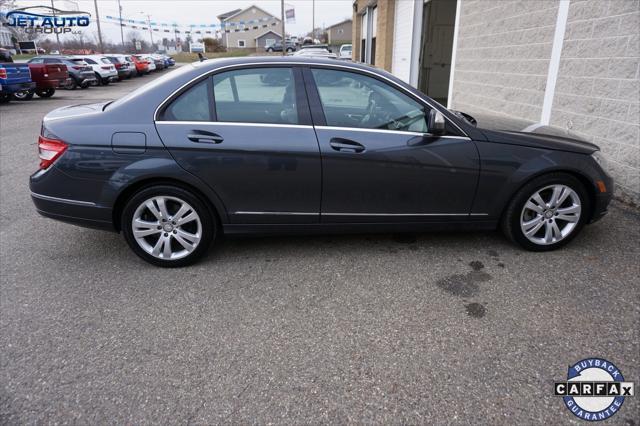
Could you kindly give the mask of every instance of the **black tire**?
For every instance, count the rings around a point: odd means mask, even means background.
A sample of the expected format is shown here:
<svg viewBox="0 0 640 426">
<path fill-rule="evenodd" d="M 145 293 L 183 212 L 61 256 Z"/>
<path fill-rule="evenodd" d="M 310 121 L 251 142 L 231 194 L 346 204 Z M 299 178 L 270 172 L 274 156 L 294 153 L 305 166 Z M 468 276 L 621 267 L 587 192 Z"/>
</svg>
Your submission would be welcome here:
<svg viewBox="0 0 640 426">
<path fill-rule="evenodd" d="M 80 85 L 81 89 L 85 89 L 89 88 L 91 84 L 87 82 L 84 82 Z"/>
<path fill-rule="evenodd" d="M 26 101 L 31 100 L 34 96 L 35 92 L 33 91 L 29 91 L 27 92 L 23 92 L 15 93 L 12 95 L 13 99 L 21 101 Z"/>
<path fill-rule="evenodd" d="M 10 94 L 0 94 L 0 104 L 8 103 L 11 101 L 12 97 Z"/>
<path fill-rule="evenodd" d="M 48 88 L 46 89 L 36 90 L 36 93 L 39 97 L 44 98 L 48 98 L 52 97 L 55 93 L 55 88 Z"/>
<path fill-rule="evenodd" d="M 271 48 L 267 48 L 267 52 L 269 53 L 273 53 L 275 51 Z"/>
<path fill-rule="evenodd" d="M 134 194 L 127 202 L 123 210 L 121 220 L 121 227 L 126 241 L 132 250 L 142 259 L 154 265 L 162 267 L 180 267 L 192 264 L 206 254 L 212 242 L 216 239 L 218 227 L 216 218 L 203 201 L 188 190 L 176 186 L 163 184 L 146 187 Z M 184 201 L 189 204 L 200 218 L 201 226 L 201 238 L 196 248 L 184 257 L 174 260 L 158 258 L 144 250 L 138 243 L 133 235 L 132 222 L 135 213 L 139 206 L 150 198 L 159 196 L 173 197 Z"/>
<path fill-rule="evenodd" d="M 287 47 L 286 52 L 293 52 L 293 49 L 292 48 L 288 48 Z"/>
<path fill-rule="evenodd" d="M 78 82 L 73 78 L 72 77 L 64 87 L 65 89 L 70 90 L 74 90 L 78 88 L 79 86 Z"/>
<path fill-rule="evenodd" d="M 567 244 L 580 233 L 581 230 L 588 220 L 591 212 L 591 201 L 587 192 L 583 184 L 575 176 L 565 173 L 557 172 L 540 176 L 532 180 L 523 186 L 514 196 L 503 213 L 501 223 L 501 228 L 506 237 L 527 250 L 541 252 L 555 250 Z M 524 207 L 528 200 L 532 196 L 538 191 L 548 186 L 557 184 L 564 185 L 575 191 L 580 200 L 581 211 L 579 219 L 576 225 L 571 232 L 559 241 L 545 245 L 535 243 L 529 240 L 522 231 L 520 223 Z"/>
</svg>

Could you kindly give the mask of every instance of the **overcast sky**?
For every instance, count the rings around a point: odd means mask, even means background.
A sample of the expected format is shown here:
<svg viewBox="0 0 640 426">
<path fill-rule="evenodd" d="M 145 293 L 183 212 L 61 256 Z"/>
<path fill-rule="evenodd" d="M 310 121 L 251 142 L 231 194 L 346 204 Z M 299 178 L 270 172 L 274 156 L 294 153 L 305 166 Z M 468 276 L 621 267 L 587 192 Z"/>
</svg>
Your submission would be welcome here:
<svg viewBox="0 0 640 426">
<path fill-rule="evenodd" d="M 146 20 L 146 14 L 151 14 L 152 21 L 171 23 L 175 23 L 186 28 L 190 24 L 202 24 L 219 23 L 216 16 L 222 13 L 239 8 L 245 8 L 253 4 L 257 5 L 275 16 L 280 17 L 280 0 L 274 0 L 156 0 L 121 0 L 124 19 Z M 328 26 L 352 17 L 352 0 L 315 0 L 315 22 L 317 27 Z M 295 7 L 296 23 L 287 24 L 286 29 L 287 33 L 294 35 L 303 35 L 312 29 L 312 0 L 287 0 L 286 3 Z M 98 4 L 101 21 L 105 21 L 104 15 L 118 16 L 118 0 L 98 0 Z M 103 36 L 114 42 L 120 41 L 120 31 L 117 23 L 102 23 Z M 80 0 L 75 2 L 80 10 L 89 12 L 95 17 L 94 0 Z M 50 5 L 50 0 L 17 0 L 18 6 Z M 64 9 L 69 7 L 69 1 L 61 0 L 53 0 L 57 8 Z M 154 36 L 160 37 L 163 33 L 154 32 Z M 95 31 L 95 26 L 92 24 L 90 32 Z M 128 31 L 125 26 L 125 38 Z"/>
</svg>

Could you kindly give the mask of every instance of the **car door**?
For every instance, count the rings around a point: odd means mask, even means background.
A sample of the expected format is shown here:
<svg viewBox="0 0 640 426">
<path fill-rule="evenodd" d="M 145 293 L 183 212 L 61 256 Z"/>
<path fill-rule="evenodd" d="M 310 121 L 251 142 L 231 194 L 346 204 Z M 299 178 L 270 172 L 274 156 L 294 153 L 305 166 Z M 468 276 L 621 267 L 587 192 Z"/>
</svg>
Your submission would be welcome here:
<svg viewBox="0 0 640 426">
<path fill-rule="evenodd" d="M 430 107 L 400 88 L 381 78 L 361 72 L 323 67 L 306 68 L 304 75 L 321 152 L 323 168 L 321 222 L 413 222 L 455 220 L 469 216 L 479 172 L 479 160 L 477 150 L 473 142 L 451 123 L 447 123 L 448 133 L 442 136 L 430 135 L 427 125 Z"/>
<path fill-rule="evenodd" d="M 319 223 L 321 176 L 319 148 L 311 121 L 303 82 L 300 70 L 292 67 L 269 66 L 231 69 L 203 79 L 184 90 L 164 108 L 159 113 L 156 124 L 161 139 L 181 166 L 211 186 L 222 200 L 232 223 Z"/>
</svg>

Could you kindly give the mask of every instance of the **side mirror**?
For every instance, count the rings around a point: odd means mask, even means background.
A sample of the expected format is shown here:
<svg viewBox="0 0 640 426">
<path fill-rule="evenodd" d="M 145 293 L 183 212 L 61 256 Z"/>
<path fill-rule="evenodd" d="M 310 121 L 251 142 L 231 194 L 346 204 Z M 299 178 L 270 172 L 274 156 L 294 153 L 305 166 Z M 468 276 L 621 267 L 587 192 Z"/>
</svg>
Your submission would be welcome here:
<svg viewBox="0 0 640 426">
<path fill-rule="evenodd" d="M 428 124 L 428 130 L 430 134 L 437 135 L 445 135 L 445 125 L 446 123 L 444 115 L 440 112 L 432 108 L 429 113 Z"/>
</svg>

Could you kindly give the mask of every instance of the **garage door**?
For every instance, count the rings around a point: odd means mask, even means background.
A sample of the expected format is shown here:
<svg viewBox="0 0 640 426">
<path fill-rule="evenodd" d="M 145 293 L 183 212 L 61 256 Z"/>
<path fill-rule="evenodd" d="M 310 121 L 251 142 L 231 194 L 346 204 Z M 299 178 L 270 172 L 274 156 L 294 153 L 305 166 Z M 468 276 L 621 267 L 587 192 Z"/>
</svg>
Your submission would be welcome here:
<svg viewBox="0 0 640 426">
<path fill-rule="evenodd" d="M 410 79 L 411 61 L 411 53 L 413 26 L 413 16 L 415 1 L 395 1 L 394 28 L 393 50 L 392 59 L 392 73 L 409 84 Z"/>
</svg>

